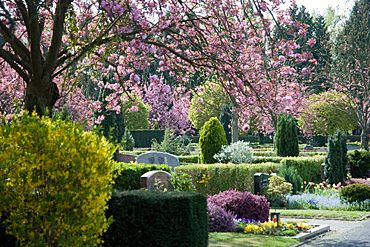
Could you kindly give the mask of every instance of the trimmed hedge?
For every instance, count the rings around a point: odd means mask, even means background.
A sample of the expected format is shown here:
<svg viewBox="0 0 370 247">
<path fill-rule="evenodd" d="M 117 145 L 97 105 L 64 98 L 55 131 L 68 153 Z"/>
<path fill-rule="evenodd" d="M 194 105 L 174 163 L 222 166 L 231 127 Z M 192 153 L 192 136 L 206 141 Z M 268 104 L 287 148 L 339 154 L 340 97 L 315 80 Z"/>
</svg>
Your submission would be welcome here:
<svg viewBox="0 0 370 247">
<path fill-rule="evenodd" d="M 277 156 L 276 152 L 272 151 L 259 151 L 261 150 L 255 151 L 254 149 L 253 154 L 254 156 L 263 157 L 279 157 L 281 156 Z M 308 157 L 313 156 L 326 155 L 326 152 L 318 152 L 314 151 L 312 152 L 302 151 L 299 153 L 299 157 Z"/>
<path fill-rule="evenodd" d="M 191 163 L 198 164 L 198 162 L 199 156 L 197 155 L 185 155 L 183 156 L 178 156 L 179 162 L 182 163 Z"/>
<path fill-rule="evenodd" d="M 321 178 L 321 171 L 322 167 L 321 164 L 325 162 L 325 156 L 316 156 L 312 157 L 288 157 L 281 160 L 280 164 L 285 165 L 289 167 L 291 166 L 295 168 L 304 181 L 318 183 L 322 181 Z"/>
<path fill-rule="evenodd" d="M 186 247 L 191 246 L 198 247 L 206 247 L 208 244 L 208 228 L 207 201 L 205 196 L 198 193 L 190 192 L 159 192 L 137 191 L 128 191 L 124 192 L 114 193 L 112 198 L 109 202 L 109 207 L 107 211 L 107 217 L 113 216 L 114 221 L 110 226 L 108 230 L 103 237 L 105 246 L 148 247 L 171 247 L 175 246 L 180 247 Z"/>
<path fill-rule="evenodd" d="M 164 130 L 154 130 L 149 129 L 145 130 L 130 130 L 131 133 L 135 141 L 135 147 L 138 148 L 150 148 L 152 144 L 152 140 L 155 139 L 156 139 L 158 143 L 162 142 L 164 138 Z"/>
<path fill-rule="evenodd" d="M 145 164 L 122 163 L 118 163 L 116 171 L 113 188 L 117 190 L 135 190 L 140 189 L 140 177 L 147 172 L 154 170 L 162 170 L 171 173 L 171 168 L 167 165 Z"/>
<path fill-rule="evenodd" d="M 213 164 L 209 165 L 205 164 L 183 165 L 175 168 L 176 173 L 184 173 L 188 174 L 193 178 L 193 182 L 198 192 L 209 194 L 213 194 L 230 189 L 235 189 L 239 191 L 246 191 L 253 192 L 253 184 L 254 174 L 259 172 L 270 173 L 278 173 L 283 166 L 294 167 L 297 171 L 304 181 L 309 181 L 317 183 L 321 182 L 321 164 L 324 163 L 325 156 L 317 156 L 313 157 L 255 157 L 254 164 Z"/>
<path fill-rule="evenodd" d="M 257 151 L 253 150 L 253 154 L 254 156 L 265 157 L 274 157 L 278 156 L 276 154 L 276 152 L 272 151 Z"/>
<path fill-rule="evenodd" d="M 234 189 L 241 191 L 246 191 L 253 192 L 253 186 L 254 174 L 260 172 L 270 173 L 273 172 L 278 172 L 280 164 L 272 163 L 264 163 L 260 164 L 213 164 L 209 165 L 203 164 L 191 165 L 187 165 L 175 167 L 175 171 L 178 173 L 184 173 L 188 174 L 193 178 L 193 182 L 196 187 L 197 191 L 206 194 L 215 194 L 225 190 Z"/>
<path fill-rule="evenodd" d="M 284 158 L 285 157 L 280 157 L 274 156 L 276 157 L 262 156 L 254 156 L 254 159 L 252 163 L 256 164 L 270 162 L 276 163 L 280 163 Z"/>
</svg>

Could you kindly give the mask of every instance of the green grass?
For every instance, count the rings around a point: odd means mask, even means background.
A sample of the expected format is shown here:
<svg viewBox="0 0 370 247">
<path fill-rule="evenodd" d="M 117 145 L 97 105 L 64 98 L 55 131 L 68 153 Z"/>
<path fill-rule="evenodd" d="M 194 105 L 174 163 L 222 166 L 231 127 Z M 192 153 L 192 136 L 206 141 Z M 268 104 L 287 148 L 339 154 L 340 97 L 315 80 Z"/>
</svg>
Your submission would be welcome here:
<svg viewBox="0 0 370 247">
<path fill-rule="evenodd" d="M 359 220 L 366 216 L 370 215 L 370 212 L 362 211 L 345 211 L 323 210 L 294 210 L 277 209 L 277 212 L 280 212 L 282 217 L 286 216 L 289 217 L 305 218 L 330 219 L 335 219 L 354 220 Z"/>
<path fill-rule="evenodd" d="M 228 232 L 224 233 L 209 233 L 209 247 L 241 247 L 246 246 L 251 247 L 255 246 L 272 247 L 285 247 L 292 246 L 295 244 L 299 243 L 299 241 L 288 237 L 272 236 L 259 235 L 249 234 L 237 233 Z"/>
</svg>

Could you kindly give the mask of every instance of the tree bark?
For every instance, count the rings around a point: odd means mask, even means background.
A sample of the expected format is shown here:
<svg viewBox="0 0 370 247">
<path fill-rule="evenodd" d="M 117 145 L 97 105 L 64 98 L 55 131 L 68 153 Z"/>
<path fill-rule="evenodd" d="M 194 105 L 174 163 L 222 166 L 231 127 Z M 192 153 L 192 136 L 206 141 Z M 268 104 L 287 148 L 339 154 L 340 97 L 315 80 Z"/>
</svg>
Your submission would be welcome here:
<svg viewBox="0 0 370 247">
<path fill-rule="evenodd" d="M 60 97 L 58 89 L 56 84 L 50 80 L 45 79 L 41 80 L 33 79 L 27 84 L 25 98 L 25 109 L 31 113 L 35 111 L 40 117 L 45 115 L 52 116 L 52 110 L 56 102 Z"/>
<path fill-rule="evenodd" d="M 235 106 L 232 110 L 232 118 L 231 123 L 232 127 L 231 129 L 232 135 L 231 142 L 234 143 L 238 141 L 239 140 L 239 136 L 238 119 L 238 115 L 236 111 L 235 110 Z"/>
<path fill-rule="evenodd" d="M 368 128 L 364 128 L 362 129 L 361 138 L 361 145 L 365 150 L 369 150 L 369 130 Z"/>
</svg>

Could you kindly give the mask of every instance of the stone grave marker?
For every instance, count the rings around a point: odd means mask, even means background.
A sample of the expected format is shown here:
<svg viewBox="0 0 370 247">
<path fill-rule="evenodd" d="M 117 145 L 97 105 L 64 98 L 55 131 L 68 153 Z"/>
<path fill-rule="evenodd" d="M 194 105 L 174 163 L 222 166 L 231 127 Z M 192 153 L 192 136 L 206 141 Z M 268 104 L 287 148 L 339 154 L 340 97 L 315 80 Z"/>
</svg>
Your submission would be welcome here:
<svg viewBox="0 0 370 247">
<path fill-rule="evenodd" d="M 123 152 L 116 152 L 114 155 L 114 160 L 118 162 L 122 162 L 126 163 L 135 162 L 137 157 L 136 155 L 121 153 Z"/>
<path fill-rule="evenodd" d="M 254 176 L 254 194 L 259 195 L 263 195 L 266 190 L 267 190 L 268 184 L 269 174 L 265 173 L 255 173 Z"/>
<path fill-rule="evenodd" d="M 308 144 L 304 146 L 304 150 L 306 151 L 310 151 L 314 150 L 314 147 L 311 145 Z"/>
<path fill-rule="evenodd" d="M 173 176 L 169 173 L 165 171 L 157 170 L 153 170 L 155 171 L 150 171 L 146 173 L 141 176 L 140 181 L 141 188 L 147 189 L 150 191 L 172 191 L 173 187 L 170 181 L 172 177 Z"/>
<path fill-rule="evenodd" d="M 150 151 L 152 152 L 147 152 L 142 154 L 137 157 L 137 163 L 152 164 L 166 164 L 172 168 L 172 169 L 175 167 L 180 165 L 180 163 L 177 157 L 174 155 L 168 153 L 162 152 Z"/>
</svg>

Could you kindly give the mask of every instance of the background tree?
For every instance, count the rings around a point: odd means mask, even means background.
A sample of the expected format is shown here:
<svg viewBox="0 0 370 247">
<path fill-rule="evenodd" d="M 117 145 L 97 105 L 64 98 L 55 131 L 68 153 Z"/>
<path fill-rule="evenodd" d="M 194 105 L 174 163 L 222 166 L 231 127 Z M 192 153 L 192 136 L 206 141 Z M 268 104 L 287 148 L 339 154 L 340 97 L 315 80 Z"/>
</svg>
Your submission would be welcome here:
<svg viewBox="0 0 370 247">
<path fill-rule="evenodd" d="M 358 124 L 362 131 L 361 136 L 361 145 L 368 151 L 370 123 L 370 79 L 369 75 L 370 53 L 370 48 L 369 44 L 370 38 L 370 17 L 370 2 L 366 0 L 360 0 L 355 2 L 355 4 L 348 19 L 344 24 L 343 28 L 338 35 L 334 48 L 334 63 L 332 69 L 332 82 L 334 89 L 345 94 L 355 105 Z"/>
<path fill-rule="evenodd" d="M 128 130 L 147 129 L 149 128 L 149 107 L 146 105 L 144 103 L 138 96 L 134 96 L 129 100 L 124 102 L 122 106 L 123 115 L 125 126 Z"/>
<path fill-rule="evenodd" d="M 221 85 L 215 82 L 207 82 L 196 89 L 191 100 L 191 104 L 189 110 L 189 118 L 192 124 L 195 128 L 200 129 L 204 124 L 207 121 L 212 117 L 219 117 L 221 113 L 224 106 L 231 103 L 229 96 L 223 89 Z"/>
<path fill-rule="evenodd" d="M 330 36 L 327 30 L 324 17 L 320 15 L 311 15 L 304 6 L 299 6 L 295 4 L 289 8 L 289 13 L 293 21 L 306 25 L 306 29 L 304 29 L 305 35 L 299 37 L 296 42 L 299 46 L 298 50 L 302 54 L 309 53 L 313 55 L 311 59 L 315 59 L 315 68 L 304 76 L 304 77 L 299 80 L 306 86 L 310 93 L 317 93 L 321 92 L 327 88 L 328 73 L 330 68 L 331 61 L 330 46 Z M 288 29 L 290 28 L 289 24 L 287 27 L 282 27 L 287 29 L 284 33 L 277 29 L 276 34 L 278 38 L 293 39 L 295 33 Z M 305 62 L 292 64 L 293 68 L 300 70 L 309 65 L 309 61 L 303 61 Z M 297 33 L 301 31 L 299 26 L 294 28 Z"/>
<path fill-rule="evenodd" d="M 349 101 L 345 94 L 333 91 L 329 92 L 325 92 L 317 95 L 311 95 L 307 101 L 305 106 L 300 114 L 298 121 L 299 126 L 306 134 L 331 135 L 335 134 L 336 130 L 347 131 L 351 131 L 357 127 L 357 118 L 354 106 L 354 103 Z"/>
</svg>

